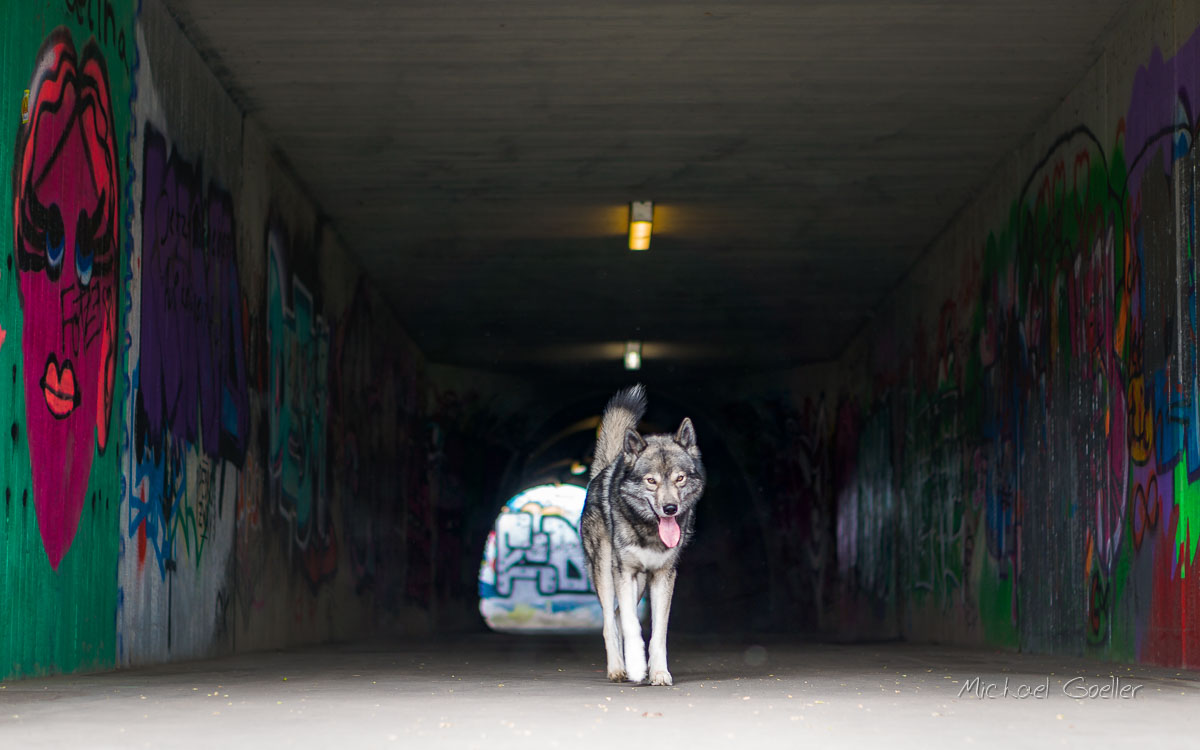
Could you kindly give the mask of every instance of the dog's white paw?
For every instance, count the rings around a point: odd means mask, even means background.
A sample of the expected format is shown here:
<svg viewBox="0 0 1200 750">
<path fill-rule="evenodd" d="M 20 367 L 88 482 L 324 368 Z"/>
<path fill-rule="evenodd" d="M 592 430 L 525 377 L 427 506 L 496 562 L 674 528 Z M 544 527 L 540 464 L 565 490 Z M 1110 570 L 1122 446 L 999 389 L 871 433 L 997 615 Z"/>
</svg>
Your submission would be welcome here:
<svg viewBox="0 0 1200 750">
<path fill-rule="evenodd" d="M 607 677 L 610 682 L 623 682 L 627 677 L 625 670 L 622 668 L 615 669 L 611 668 L 607 670 Z"/>
<path fill-rule="evenodd" d="M 630 665 L 627 659 L 627 665 L 626 672 L 628 680 L 632 682 L 639 683 L 645 680 L 647 673 L 646 665 L 643 663 L 639 665 Z"/>
<path fill-rule="evenodd" d="M 673 679 L 668 670 L 663 669 L 661 670 L 656 670 L 651 674 L 650 681 L 650 685 L 661 686 L 673 686 Z"/>
</svg>

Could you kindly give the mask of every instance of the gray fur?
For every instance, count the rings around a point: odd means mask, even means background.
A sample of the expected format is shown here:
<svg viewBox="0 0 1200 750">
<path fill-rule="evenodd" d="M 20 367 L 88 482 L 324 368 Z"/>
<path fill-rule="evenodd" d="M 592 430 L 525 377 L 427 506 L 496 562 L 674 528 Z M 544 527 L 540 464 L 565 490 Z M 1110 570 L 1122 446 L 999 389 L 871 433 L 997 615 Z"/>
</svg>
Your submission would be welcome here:
<svg viewBox="0 0 1200 750">
<path fill-rule="evenodd" d="M 628 430 L 636 428 L 646 410 L 646 398 L 643 386 L 638 384 L 618 393 L 610 399 L 605 410 L 596 444 L 594 457 L 590 470 L 589 481 L 615 461 L 622 448 Z"/>
<path fill-rule="evenodd" d="M 704 491 L 706 477 L 692 422 L 685 418 L 676 433 L 643 436 L 635 429 L 646 408 L 645 391 L 638 385 L 617 393 L 610 401 L 602 418 L 586 501 L 581 520 L 581 537 L 604 616 L 604 636 L 609 680 L 640 682 L 648 676 L 654 685 L 672 685 L 666 657 L 666 630 L 679 556 L 694 532 L 695 506 Z M 648 662 L 635 606 L 648 585 L 651 594 L 652 630 Z M 681 535 L 677 545 L 669 549 L 658 534 L 659 520 L 671 504 L 677 507 L 676 517 Z"/>
</svg>

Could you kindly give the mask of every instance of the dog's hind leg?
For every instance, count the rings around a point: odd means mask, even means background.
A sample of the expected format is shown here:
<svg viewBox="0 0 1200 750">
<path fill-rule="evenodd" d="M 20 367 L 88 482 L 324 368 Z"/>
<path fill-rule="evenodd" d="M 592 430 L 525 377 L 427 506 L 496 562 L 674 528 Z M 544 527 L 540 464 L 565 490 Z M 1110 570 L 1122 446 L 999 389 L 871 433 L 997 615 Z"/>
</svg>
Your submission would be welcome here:
<svg viewBox="0 0 1200 750">
<path fill-rule="evenodd" d="M 624 660 L 628 679 L 634 682 L 642 682 L 646 676 L 646 653 L 637 611 L 638 580 L 635 574 L 627 569 L 620 569 L 615 572 L 616 586 L 624 651 Z"/>
<path fill-rule="evenodd" d="M 611 551 L 605 550 L 599 553 L 592 570 L 593 580 L 601 607 L 603 622 L 603 634 L 606 651 L 607 667 L 606 671 L 608 679 L 614 682 L 622 682 L 626 677 L 625 665 L 622 653 L 622 640 L 618 622 L 614 612 L 616 599 Z"/>
<path fill-rule="evenodd" d="M 650 601 L 652 613 L 652 630 L 649 645 L 649 677 L 652 685 L 673 685 L 673 680 L 668 668 L 666 646 L 667 629 L 676 574 L 675 569 L 666 569 L 654 572 L 650 582 Z"/>
</svg>

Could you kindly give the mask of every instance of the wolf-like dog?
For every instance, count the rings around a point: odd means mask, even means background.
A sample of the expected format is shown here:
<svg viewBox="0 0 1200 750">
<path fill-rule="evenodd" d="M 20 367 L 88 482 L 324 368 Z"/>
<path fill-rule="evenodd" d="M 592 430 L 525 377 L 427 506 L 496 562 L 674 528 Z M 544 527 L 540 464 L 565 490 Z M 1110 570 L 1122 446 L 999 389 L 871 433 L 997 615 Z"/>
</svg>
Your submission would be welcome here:
<svg viewBox="0 0 1200 750">
<path fill-rule="evenodd" d="M 706 476 L 691 419 L 684 418 L 676 433 L 642 436 L 636 428 L 646 409 L 645 391 L 640 384 L 617 393 L 607 404 L 600 426 L 581 523 L 582 542 L 602 610 L 608 680 L 641 682 L 648 677 L 652 685 L 673 685 L 667 662 L 666 636 L 677 563 L 694 530 L 696 504 L 705 489 Z M 648 665 L 636 606 L 649 585 L 652 622 Z"/>
</svg>

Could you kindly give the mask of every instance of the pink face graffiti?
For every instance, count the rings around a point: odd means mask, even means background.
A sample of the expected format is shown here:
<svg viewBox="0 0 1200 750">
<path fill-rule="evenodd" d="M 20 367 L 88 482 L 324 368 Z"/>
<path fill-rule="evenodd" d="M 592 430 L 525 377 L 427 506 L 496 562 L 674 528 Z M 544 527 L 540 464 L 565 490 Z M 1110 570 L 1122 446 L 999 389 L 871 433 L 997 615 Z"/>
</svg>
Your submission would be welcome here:
<svg viewBox="0 0 1200 750">
<path fill-rule="evenodd" d="M 33 493 L 40 531 L 51 566 L 56 570 L 74 537 L 82 511 L 95 448 L 105 451 L 115 378 L 117 322 L 115 281 L 118 261 L 119 206 L 118 161 L 106 64 L 94 42 L 89 42 L 78 57 L 69 32 L 61 28 L 51 33 L 40 50 L 29 90 L 29 117 L 19 128 L 14 157 L 14 240 L 23 317 L 24 390 Z"/>
</svg>

